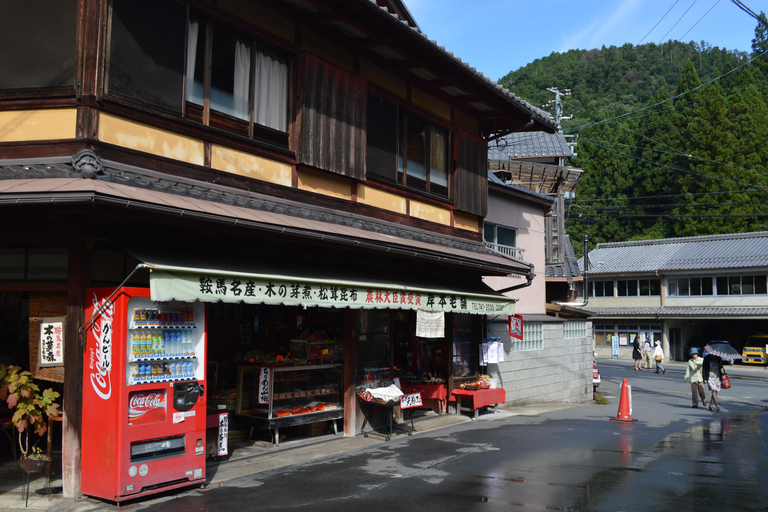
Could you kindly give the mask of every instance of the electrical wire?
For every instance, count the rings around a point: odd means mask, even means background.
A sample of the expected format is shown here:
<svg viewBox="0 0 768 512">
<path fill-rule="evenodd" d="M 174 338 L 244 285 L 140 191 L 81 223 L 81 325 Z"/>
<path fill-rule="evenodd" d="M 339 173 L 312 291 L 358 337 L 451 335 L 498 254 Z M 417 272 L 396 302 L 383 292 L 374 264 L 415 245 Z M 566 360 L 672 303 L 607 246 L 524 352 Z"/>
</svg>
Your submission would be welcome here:
<svg viewBox="0 0 768 512">
<path fill-rule="evenodd" d="M 690 10 L 697 1 L 698 0 L 694 0 L 692 4 L 689 7 L 678 20 L 670 29 L 661 39 L 659 42 L 659 45 L 666 37 L 676 26 L 682 19 Z"/>
<path fill-rule="evenodd" d="M 690 93 L 714 82 L 724 77 L 749 64 L 756 59 L 765 55 L 768 54 L 768 50 L 767 50 L 755 56 L 748 61 L 736 67 L 731 70 L 716 77 L 698 86 L 667 99 L 631 112 L 593 123 L 578 126 L 566 129 L 570 132 L 578 130 L 579 129 L 600 124 L 622 118 L 650 109 L 654 107 L 668 102 Z"/>
<path fill-rule="evenodd" d="M 638 42 L 636 46 L 639 46 L 642 42 L 659 24 L 669 13 L 675 6 L 679 1 L 680 0 L 675 0 L 674 4 L 669 8 L 669 9 L 662 17 L 642 39 Z"/>
<path fill-rule="evenodd" d="M 685 34 L 678 39 L 681 40 L 694 28 L 695 28 L 702 19 L 707 16 L 712 9 L 717 5 L 718 5 L 721 0 L 717 0 L 713 6 L 692 26 Z"/>
</svg>

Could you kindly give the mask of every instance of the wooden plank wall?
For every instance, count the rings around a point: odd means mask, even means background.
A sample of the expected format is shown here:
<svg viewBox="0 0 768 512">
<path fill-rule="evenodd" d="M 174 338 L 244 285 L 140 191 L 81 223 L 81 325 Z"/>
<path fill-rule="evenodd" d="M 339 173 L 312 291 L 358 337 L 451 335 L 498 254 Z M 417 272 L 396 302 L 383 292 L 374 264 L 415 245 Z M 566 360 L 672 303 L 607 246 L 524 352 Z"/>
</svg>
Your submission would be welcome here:
<svg viewBox="0 0 768 512">
<path fill-rule="evenodd" d="M 487 170 L 487 145 L 485 141 L 460 130 L 457 130 L 455 156 L 457 164 L 457 169 L 454 187 L 454 206 L 458 210 L 483 217 L 487 214 L 488 179 Z"/>
<path fill-rule="evenodd" d="M 328 63 L 310 54 L 305 54 L 302 60 L 303 88 L 303 103 L 301 107 L 296 151 L 298 163 L 304 164 L 359 180 L 365 179 L 365 128 L 367 93 L 366 81 L 347 71 Z"/>
</svg>

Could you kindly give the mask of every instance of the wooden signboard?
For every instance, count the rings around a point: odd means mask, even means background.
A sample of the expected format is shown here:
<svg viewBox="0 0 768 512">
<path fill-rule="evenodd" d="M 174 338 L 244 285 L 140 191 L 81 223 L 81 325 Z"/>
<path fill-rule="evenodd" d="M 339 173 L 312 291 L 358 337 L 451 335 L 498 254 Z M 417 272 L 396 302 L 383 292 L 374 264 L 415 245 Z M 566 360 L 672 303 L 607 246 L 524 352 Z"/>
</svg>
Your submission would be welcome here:
<svg viewBox="0 0 768 512">
<path fill-rule="evenodd" d="M 406 394 L 401 397 L 400 405 L 401 409 L 404 409 L 423 406 L 422 400 L 420 392 L 412 394 Z"/>
</svg>

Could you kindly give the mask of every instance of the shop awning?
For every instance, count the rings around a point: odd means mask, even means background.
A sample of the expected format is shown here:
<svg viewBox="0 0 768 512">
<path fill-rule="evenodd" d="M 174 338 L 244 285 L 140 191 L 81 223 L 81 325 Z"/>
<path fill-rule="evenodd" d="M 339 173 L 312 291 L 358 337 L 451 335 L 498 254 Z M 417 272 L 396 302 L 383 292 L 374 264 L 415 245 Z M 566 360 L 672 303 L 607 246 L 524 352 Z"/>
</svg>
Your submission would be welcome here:
<svg viewBox="0 0 768 512">
<path fill-rule="evenodd" d="M 453 313 L 500 315 L 513 315 L 516 300 L 496 293 L 489 288 L 487 293 L 458 289 L 411 286 L 407 283 L 381 281 L 375 282 L 270 274 L 265 274 L 203 268 L 184 267 L 144 262 L 145 266 L 150 269 L 150 287 L 152 300 L 162 302 L 173 300 L 187 302 L 195 301 L 283 305 L 334 308 L 423 310 Z"/>
</svg>

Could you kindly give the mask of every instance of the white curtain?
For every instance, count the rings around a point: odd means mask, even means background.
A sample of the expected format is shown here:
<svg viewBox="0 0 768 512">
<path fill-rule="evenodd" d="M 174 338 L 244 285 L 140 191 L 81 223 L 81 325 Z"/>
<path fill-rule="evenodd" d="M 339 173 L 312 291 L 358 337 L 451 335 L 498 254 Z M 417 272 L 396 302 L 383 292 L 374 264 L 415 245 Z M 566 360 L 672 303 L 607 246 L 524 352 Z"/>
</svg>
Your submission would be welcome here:
<svg viewBox="0 0 768 512">
<path fill-rule="evenodd" d="M 193 103 L 203 105 L 203 83 L 195 83 L 195 71 L 199 25 L 198 21 L 190 20 L 188 28 L 187 53 L 186 84 L 186 100 Z"/>
<path fill-rule="evenodd" d="M 248 120 L 249 116 L 249 91 L 250 69 L 250 49 L 248 45 L 240 41 L 236 41 L 235 51 L 234 82 L 233 93 L 234 97 L 233 116 L 243 119 Z"/>
<path fill-rule="evenodd" d="M 254 70 L 255 93 L 254 104 L 254 122 L 287 133 L 288 84 L 288 64 L 281 60 L 275 55 L 263 49 L 257 49 Z"/>
</svg>

